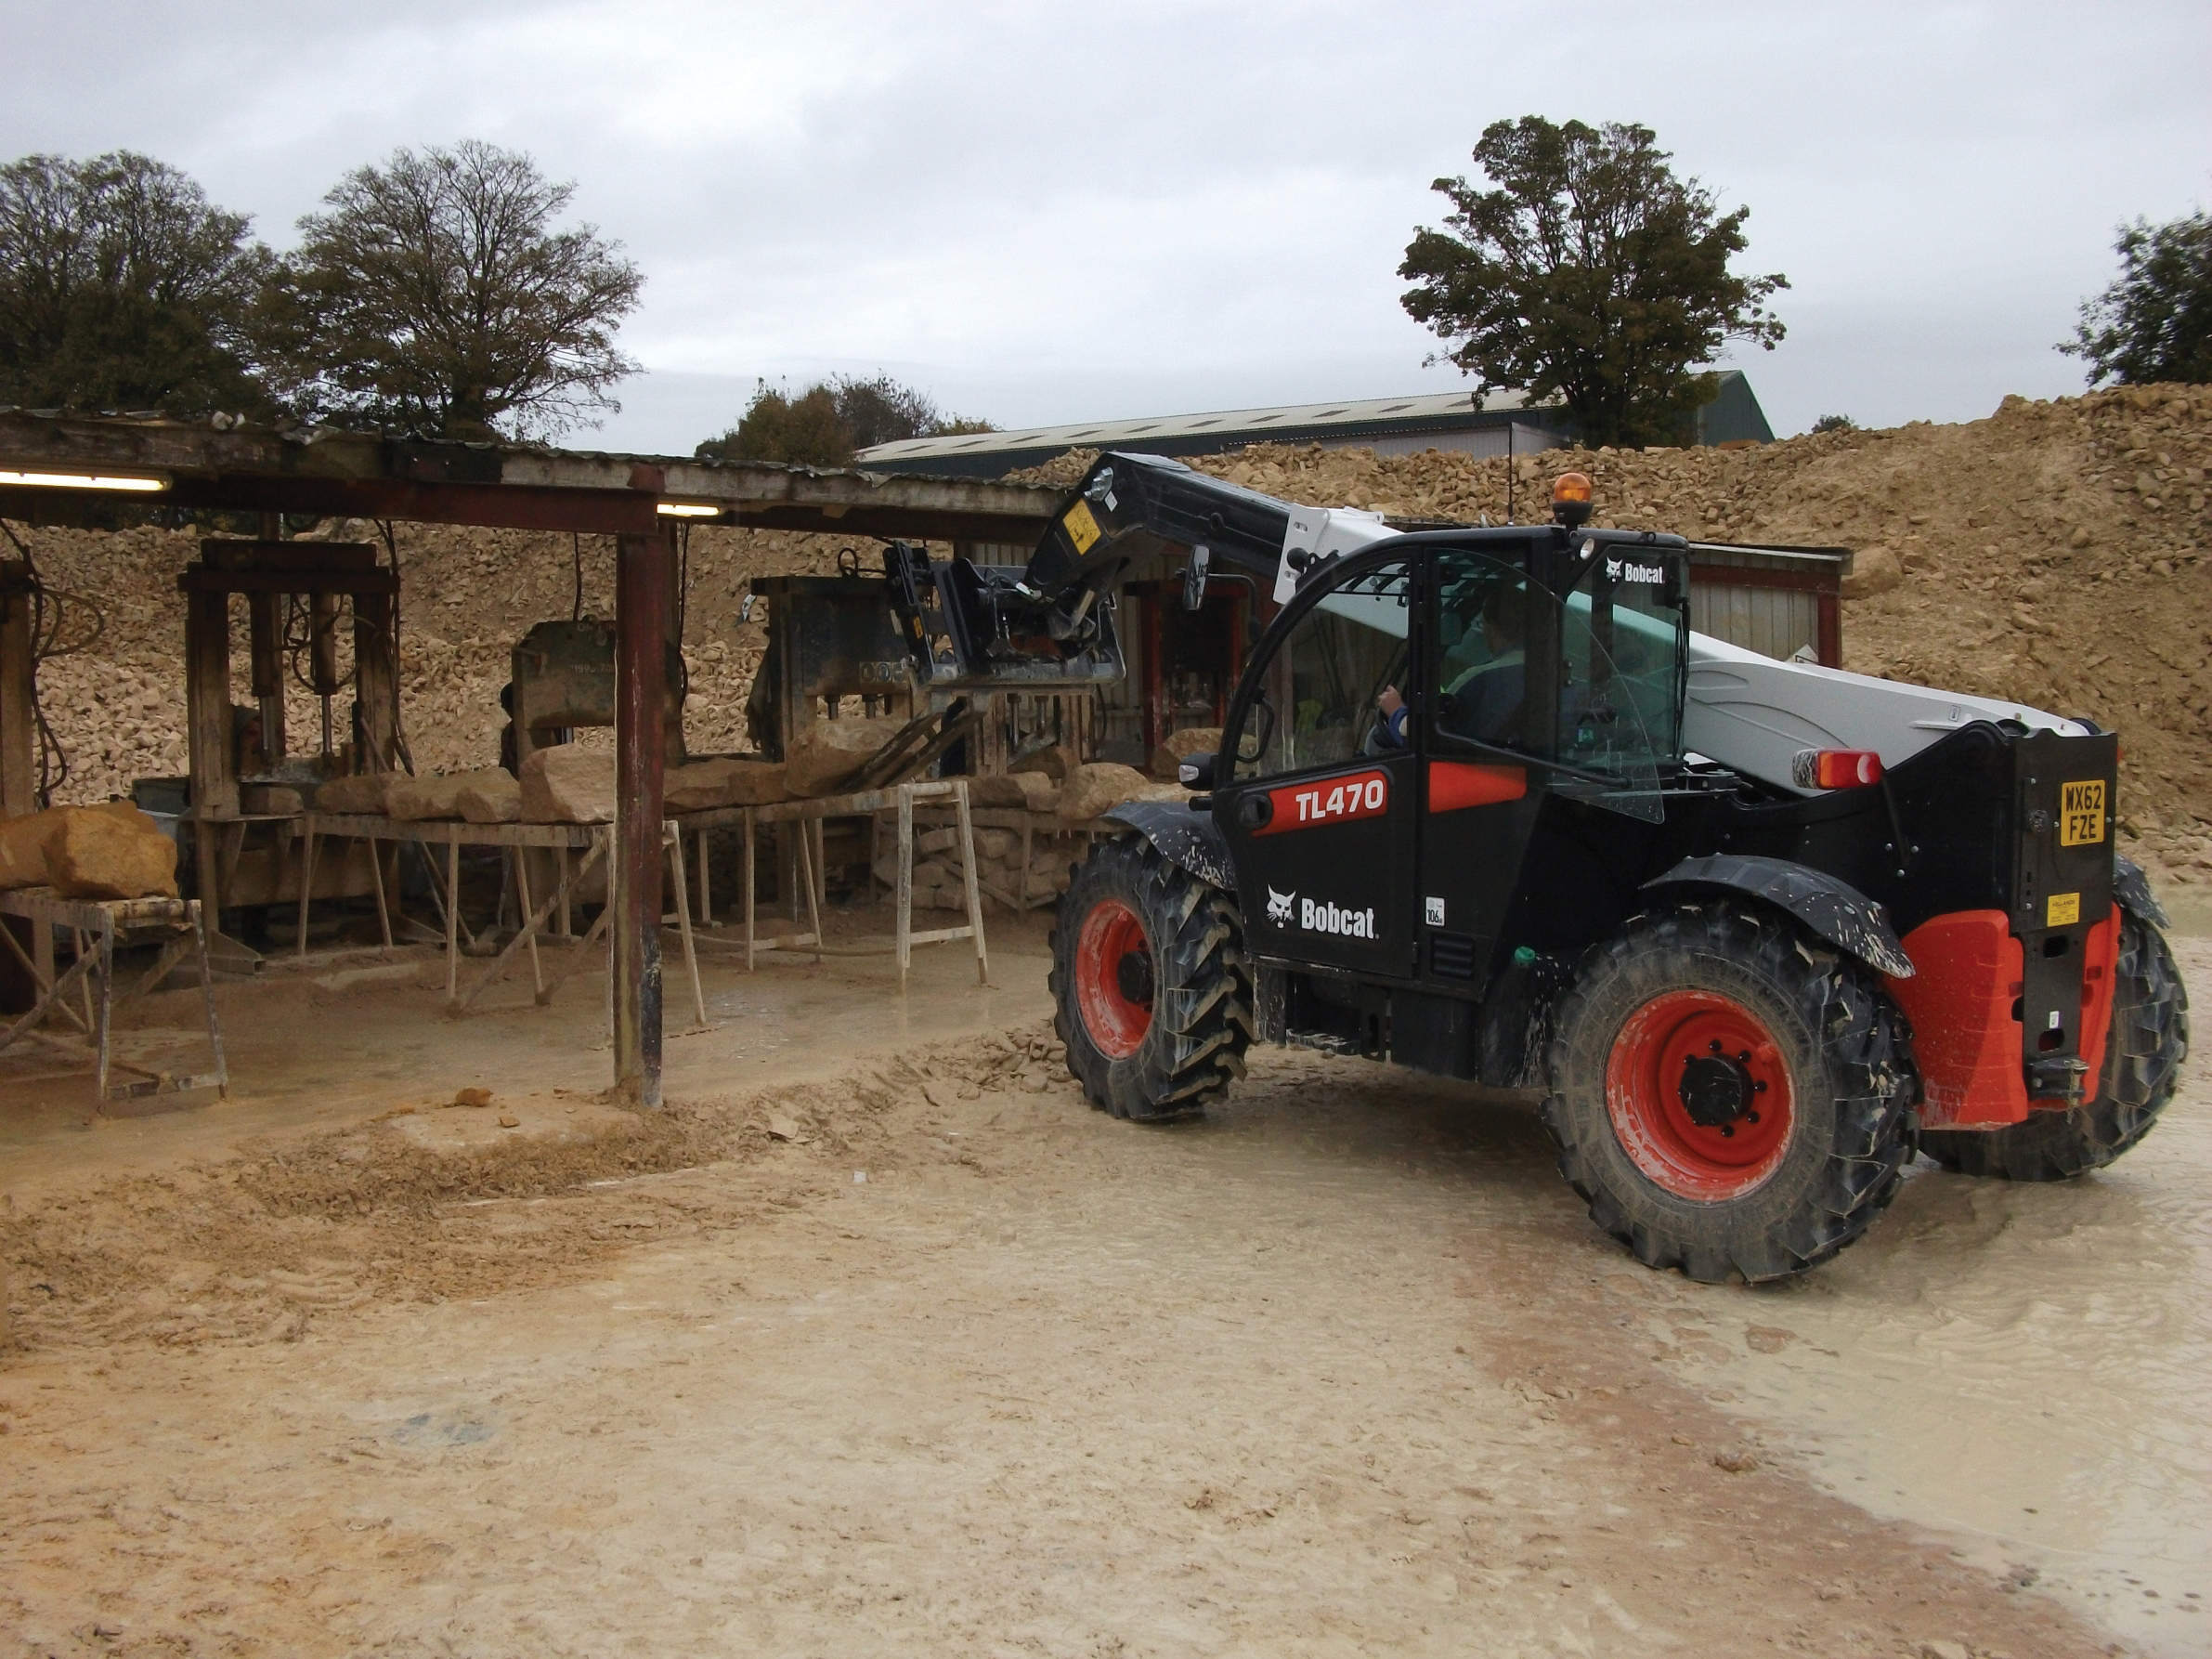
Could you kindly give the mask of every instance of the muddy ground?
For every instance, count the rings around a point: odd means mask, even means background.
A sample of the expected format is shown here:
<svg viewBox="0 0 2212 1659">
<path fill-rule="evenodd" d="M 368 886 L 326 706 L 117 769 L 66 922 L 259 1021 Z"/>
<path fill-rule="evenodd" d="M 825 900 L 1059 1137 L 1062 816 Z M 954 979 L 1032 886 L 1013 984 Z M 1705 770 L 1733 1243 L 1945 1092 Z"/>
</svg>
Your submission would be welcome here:
<svg viewBox="0 0 2212 1659">
<path fill-rule="evenodd" d="M 14 1324 L 0 1360 L 0 1653 L 1436 1653 L 2196 1654 L 2212 1649 L 2212 1232 L 2205 1195 L 2212 1143 L 2200 1065 L 2153 1141 L 2115 1169 L 2069 1188 L 2014 1188 L 1918 1173 L 1870 1238 L 1815 1277 L 1783 1288 L 1701 1287 L 1634 1266 L 1581 1218 L 1526 1105 L 1352 1062 L 1271 1052 L 1204 1124 L 1145 1130 L 1087 1110 L 1046 1036 L 1042 930 L 1000 928 L 987 992 L 950 948 L 929 953 L 904 1005 L 879 959 L 708 971 L 712 1032 L 670 1039 L 670 1111 L 644 1118 L 604 1105 L 603 987 L 580 973 L 549 1012 L 511 1004 L 461 1023 L 440 1020 L 427 959 L 358 957 L 225 989 L 239 1098 L 155 1118 L 91 1121 L 78 1083 L 0 1077 L 0 1236 Z M 2212 987 L 2212 943 L 2182 946 L 2197 996 Z M 181 1030 L 189 1003 L 162 997 L 146 1023 Z M 496 1089 L 488 1108 L 436 1106 L 469 1083 Z"/>
</svg>

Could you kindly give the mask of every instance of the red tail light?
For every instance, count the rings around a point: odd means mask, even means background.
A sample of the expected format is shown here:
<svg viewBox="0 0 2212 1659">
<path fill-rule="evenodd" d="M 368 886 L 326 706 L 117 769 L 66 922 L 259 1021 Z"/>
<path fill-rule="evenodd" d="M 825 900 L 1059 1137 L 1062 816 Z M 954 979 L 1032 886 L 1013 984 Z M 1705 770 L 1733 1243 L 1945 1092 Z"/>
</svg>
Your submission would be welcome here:
<svg viewBox="0 0 2212 1659">
<path fill-rule="evenodd" d="M 1880 782 L 1884 772 L 1879 752 L 1868 751 L 1805 751 L 1796 753 L 1792 769 L 1794 782 L 1802 789 L 1837 790 L 1870 786 Z"/>
</svg>

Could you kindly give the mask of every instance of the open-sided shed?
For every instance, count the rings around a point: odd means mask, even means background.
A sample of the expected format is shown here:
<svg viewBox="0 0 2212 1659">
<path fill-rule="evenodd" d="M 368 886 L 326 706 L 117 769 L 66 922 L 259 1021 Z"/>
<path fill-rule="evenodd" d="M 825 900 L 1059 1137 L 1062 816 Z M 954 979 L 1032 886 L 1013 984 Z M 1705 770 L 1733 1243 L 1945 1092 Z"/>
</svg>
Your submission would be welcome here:
<svg viewBox="0 0 2212 1659">
<path fill-rule="evenodd" d="M 402 439 L 318 428 L 280 430 L 215 419 L 205 423 L 0 411 L 0 516 L 35 523 L 85 523 L 121 500 L 180 510 L 390 520 L 601 534 L 617 538 L 616 763 L 618 784 L 611 888 L 615 1084 L 630 1098 L 657 1103 L 661 1056 L 660 887 L 667 644 L 673 637 L 676 535 L 683 522 L 968 543 L 1034 542 L 1059 498 L 1054 490 L 969 480 L 881 477 L 774 465 Z M 0 812 L 26 811 L 33 803 L 28 572 L 0 565 Z M 206 568 L 186 586 L 199 619 L 192 637 L 228 639 L 228 604 L 233 594 L 302 584 L 397 607 L 401 596 L 374 570 L 277 568 L 269 544 L 258 559 L 244 542 L 228 569 Z M 240 812 L 235 788 L 226 793 L 221 736 L 195 729 L 191 736 L 195 827 L 234 822 Z M 216 673 L 213 647 L 194 652 L 193 672 Z M 372 732 L 368 765 L 391 764 Z M 371 673 L 388 673 L 372 648 L 361 660 Z"/>
</svg>

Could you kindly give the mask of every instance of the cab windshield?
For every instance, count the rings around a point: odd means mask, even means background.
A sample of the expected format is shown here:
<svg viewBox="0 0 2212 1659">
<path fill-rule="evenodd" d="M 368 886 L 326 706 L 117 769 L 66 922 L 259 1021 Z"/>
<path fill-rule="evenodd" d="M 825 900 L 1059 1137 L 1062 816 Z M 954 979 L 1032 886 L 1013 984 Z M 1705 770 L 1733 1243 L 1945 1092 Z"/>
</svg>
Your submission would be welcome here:
<svg viewBox="0 0 2212 1659">
<path fill-rule="evenodd" d="M 1449 548 L 1438 551 L 1429 683 L 1434 689 L 1430 736 L 1438 751 L 1484 749 L 1514 751 L 1567 767 L 1553 788 L 1646 819 L 1660 816 L 1659 773 L 1676 759 L 1680 678 L 1686 625 L 1681 605 L 1669 599 L 1665 568 L 1656 558 L 1596 558 L 1563 602 L 1528 578 L 1521 566 L 1476 550 Z"/>
<path fill-rule="evenodd" d="M 1612 694 L 1633 709 L 1653 757 L 1669 761 L 1678 758 L 1682 677 L 1686 666 L 1687 618 L 1684 604 L 1669 600 L 1663 565 L 1655 559 L 1637 559 L 1633 552 L 1617 557 L 1607 549 L 1592 561 L 1589 575 L 1567 598 L 1567 661 L 1572 666 L 1578 646 L 1596 647 L 1610 656 Z M 1585 656 L 1593 684 L 1598 680 L 1595 658 Z"/>
</svg>

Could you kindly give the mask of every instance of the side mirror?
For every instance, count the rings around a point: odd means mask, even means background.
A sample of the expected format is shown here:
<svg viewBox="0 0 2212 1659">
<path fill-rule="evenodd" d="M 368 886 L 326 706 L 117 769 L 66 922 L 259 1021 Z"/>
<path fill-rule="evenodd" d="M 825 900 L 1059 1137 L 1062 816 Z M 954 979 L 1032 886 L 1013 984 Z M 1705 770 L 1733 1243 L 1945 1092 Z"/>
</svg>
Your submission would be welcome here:
<svg viewBox="0 0 2212 1659">
<path fill-rule="evenodd" d="M 1217 756 L 1211 752 L 1184 757 L 1178 764 L 1178 780 L 1183 787 L 1195 792 L 1209 791 L 1214 786 Z"/>
<path fill-rule="evenodd" d="M 1204 603 L 1210 561 L 1210 550 L 1204 543 L 1194 545 L 1185 574 L 1182 606 L 1186 611 L 1194 612 L 1200 609 Z"/>
</svg>

